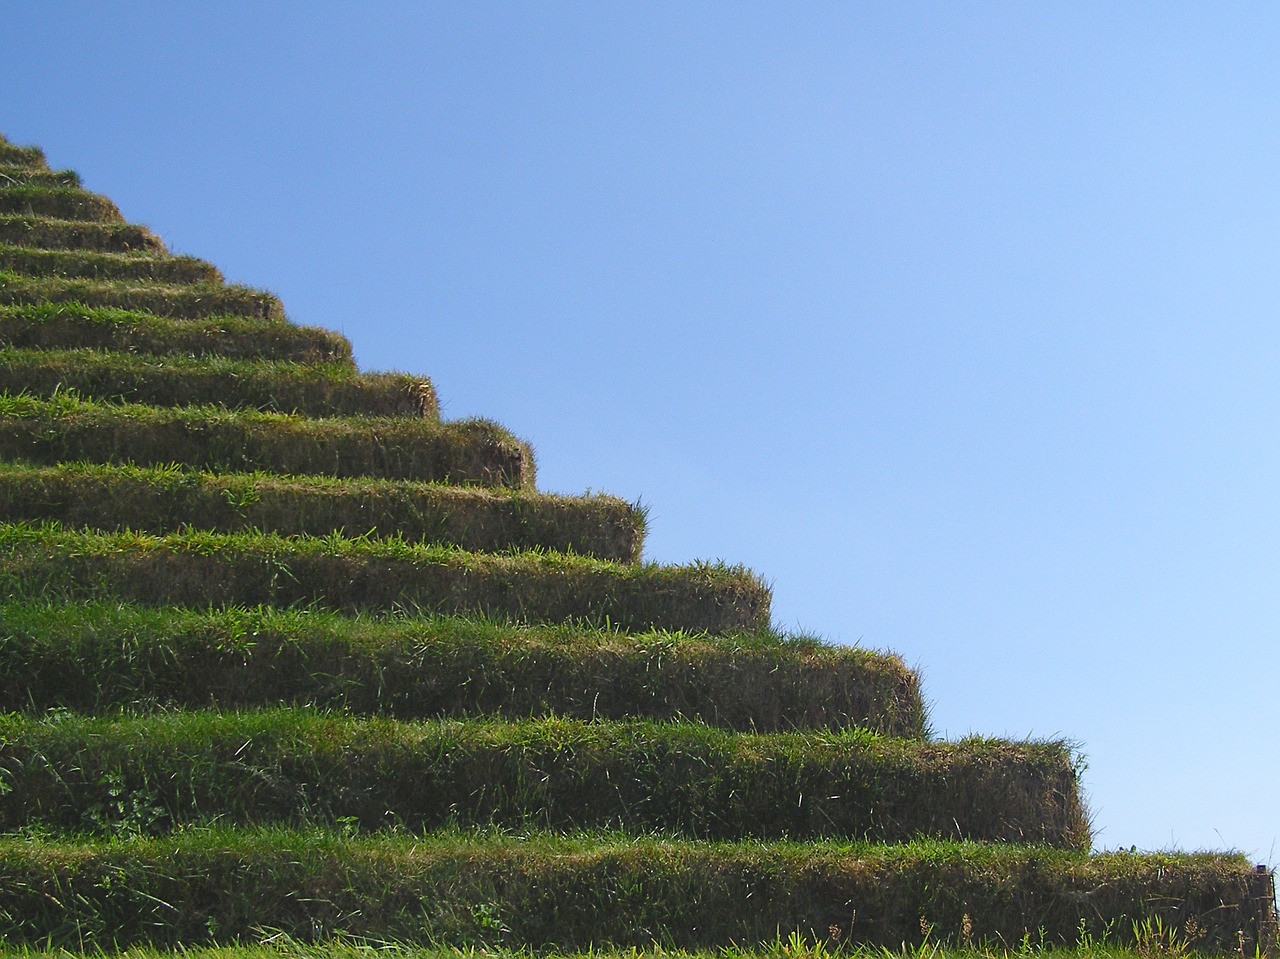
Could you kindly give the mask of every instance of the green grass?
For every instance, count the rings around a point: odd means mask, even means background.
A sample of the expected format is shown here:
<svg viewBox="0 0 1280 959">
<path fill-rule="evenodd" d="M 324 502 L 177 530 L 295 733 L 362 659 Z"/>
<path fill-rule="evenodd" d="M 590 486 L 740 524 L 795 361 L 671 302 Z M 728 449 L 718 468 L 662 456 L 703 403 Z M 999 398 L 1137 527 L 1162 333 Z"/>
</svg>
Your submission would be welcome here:
<svg viewBox="0 0 1280 959">
<path fill-rule="evenodd" d="M 322 417 L 345 416 L 389 417 L 406 416 L 438 420 L 438 404 L 434 389 L 425 377 L 393 373 L 360 373 L 347 363 L 301 364 L 270 360 L 240 360 L 221 357 L 139 356 L 116 351 L 0 349 L 0 383 L 7 392 L 47 396 L 69 391 L 86 398 L 161 406 L 214 405 Z"/>
<path fill-rule="evenodd" d="M 320 363 L 340 363 L 354 370 L 350 340 L 339 334 L 323 329 L 239 316 L 218 316 L 197 320 L 178 320 L 143 312 L 94 307 L 72 302 L 0 306 L 0 347 L 57 350 L 85 348 L 154 355 L 223 356 L 232 360 L 272 359 L 285 362 Z"/>
<path fill-rule="evenodd" d="M 46 400 L 24 395 L 0 394 L 0 458 L 46 464 L 79 461 L 157 466 L 183 464 L 191 468 L 235 472 L 262 471 L 298 475 L 358 476 L 532 489 L 535 473 L 532 450 L 497 424 L 475 420 L 442 423 L 424 419 L 359 417 L 319 419 L 210 406 L 164 407 L 103 403 L 62 394 Z"/>
<path fill-rule="evenodd" d="M 660 832 L 716 840 L 843 838 L 892 843 L 919 837 L 994 842 L 1023 842 L 1088 849 L 1089 840 L 1071 748 L 1065 743 L 971 739 L 950 743 L 890 738 L 863 730 L 770 734 L 736 733 L 687 722 L 538 720 L 406 721 L 321 715 L 307 710 L 281 709 L 243 713 L 184 712 L 108 718 L 0 716 L 0 832 L 29 828 L 162 833 L 207 821 L 231 824 L 349 825 L 363 830 L 440 828 L 450 824 L 551 829 L 613 828 L 632 833 Z"/>
<path fill-rule="evenodd" d="M 0 270 L 24 275 L 102 280 L 140 281 L 173 284 L 197 283 L 224 284 L 222 274 L 213 265 L 193 257 L 151 253 L 120 253 L 79 250 L 57 250 L 6 245 L 0 245 Z"/>
<path fill-rule="evenodd" d="M 973 940 L 1016 948 L 1021 944 L 1135 943 L 1135 927 L 1160 925 L 1206 950 L 1233 951 L 1243 937 L 1251 948 L 1259 917 L 1250 864 L 1238 855 L 1138 854 L 1087 855 L 1042 847 L 924 842 L 889 847 L 834 843 L 707 843 L 589 833 L 564 836 L 457 833 L 356 838 L 334 831 L 192 829 L 164 839 L 55 840 L 45 837 L 0 839 L 0 936 L 12 946 L 29 942 L 91 950 L 148 942 L 160 946 L 258 940 L 277 933 L 308 941 L 344 934 L 394 942 L 573 950 L 598 947 L 749 948 L 797 935 L 813 940 L 912 948 L 961 936 L 966 917 Z"/>
<path fill-rule="evenodd" d="M 12 143 L 0 136 L 0 163 L 8 165 L 31 167 L 47 167 L 45 155 L 41 148 L 34 146 L 20 146 Z"/>
<path fill-rule="evenodd" d="M 661 946 L 588 948 L 581 950 L 533 950 L 527 948 L 421 945 L 339 937 L 320 941 L 302 940 L 264 929 L 257 941 L 237 945 L 184 947 L 180 951 L 144 946 L 88 953 L 95 959 L 316 959 L 478 959 L 482 956 L 492 959 L 838 959 L 1063 959 L 1194 959 L 1240 955 L 1239 950 L 1205 952 L 1191 948 L 1182 934 L 1152 928 L 1144 930 L 1142 945 L 1125 946 L 1103 943 L 1069 946 L 1042 945 L 1031 938 L 1012 947 L 976 943 L 967 948 L 930 942 L 912 947 L 845 945 L 838 940 L 812 940 L 796 933 L 767 944 L 688 950 Z M 15 959 L 83 959 L 85 953 L 71 949 L 0 946 L 0 956 Z M 1263 952 L 1247 953 L 1263 959 Z"/>
<path fill-rule="evenodd" d="M 278 476 L 264 473 L 214 474 L 173 468 L 78 464 L 40 468 L 0 462 L 0 520 L 57 521 L 72 527 L 164 533 L 190 526 L 222 532 L 256 529 L 284 534 L 324 535 L 336 530 L 375 537 L 398 536 L 412 542 L 433 542 L 480 552 L 536 548 L 589 555 L 621 563 L 640 559 L 646 522 L 643 509 L 609 495 L 561 496 L 522 490 L 490 489 L 401 481 Z"/>
<path fill-rule="evenodd" d="M 46 165 L 19 164 L 3 163 L 0 167 L 0 186 L 9 186 L 26 185 L 31 186 L 80 188 L 82 184 L 79 176 L 75 171 L 69 170 L 53 171 L 48 169 Z M 0 149 L 0 159 L 4 154 Z"/>
<path fill-rule="evenodd" d="M 0 185 L 0 213 L 42 216 L 66 220 L 112 223 L 124 223 L 124 219 L 116 205 L 106 197 L 74 187 L 36 185 Z"/>
<path fill-rule="evenodd" d="M 663 629 L 725 633 L 768 628 L 770 591 L 755 575 L 741 567 L 701 562 L 686 565 L 618 564 L 568 554 L 529 552 L 503 554 L 473 553 L 450 547 L 411 544 L 399 539 L 292 537 L 256 533 L 218 534 L 196 531 L 158 536 L 124 533 L 93 533 L 20 525 L 0 525 L 0 578 L 12 593 L 73 599 L 108 597 L 153 606 L 314 606 L 349 613 L 387 613 L 399 610 L 454 615 L 477 615 L 524 623 L 582 622 L 633 629 Z"/>
<path fill-rule="evenodd" d="M 146 711 L 209 707 L 232 709 L 294 703 L 358 715 L 383 715 L 406 719 L 490 716 L 518 719 L 556 715 L 582 719 L 683 719 L 741 731 L 868 728 L 885 734 L 921 738 L 926 732 L 918 678 L 897 656 L 768 632 L 713 636 L 669 631 L 627 632 L 571 626 L 519 626 L 492 621 L 443 617 L 348 617 L 317 610 L 232 609 L 200 611 L 146 608 L 102 601 L 79 603 L 10 601 L 0 604 L 0 710 Z"/>
<path fill-rule="evenodd" d="M 25 247 L 113 252 L 146 251 L 162 254 L 165 250 L 162 240 L 147 227 L 134 224 L 60 219 L 54 217 L 22 213 L 6 213 L 0 210 L 0 243 Z"/>
<path fill-rule="evenodd" d="M 57 277 L 32 277 L 9 271 L 0 271 L 0 304 L 29 305 L 48 303 L 78 303 L 95 307 L 106 307 L 145 312 L 182 319 L 205 319 L 213 316 L 236 315 L 282 322 L 286 319 L 282 304 L 273 294 L 243 286 L 206 283 L 167 285 L 143 282 L 94 280 Z"/>
</svg>

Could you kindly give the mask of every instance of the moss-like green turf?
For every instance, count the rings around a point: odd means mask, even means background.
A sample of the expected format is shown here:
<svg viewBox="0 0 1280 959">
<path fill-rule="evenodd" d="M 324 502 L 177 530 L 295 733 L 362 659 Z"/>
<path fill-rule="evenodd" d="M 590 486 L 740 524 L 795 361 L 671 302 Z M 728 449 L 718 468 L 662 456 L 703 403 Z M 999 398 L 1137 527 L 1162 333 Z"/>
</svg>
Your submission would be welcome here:
<svg viewBox="0 0 1280 959">
<path fill-rule="evenodd" d="M 73 187 L 34 185 L 0 185 L 0 213 L 44 216 L 58 219 L 110 223 L 125 223 L 124 218 L 115 204 L 104 196 Z"/>
</svg>

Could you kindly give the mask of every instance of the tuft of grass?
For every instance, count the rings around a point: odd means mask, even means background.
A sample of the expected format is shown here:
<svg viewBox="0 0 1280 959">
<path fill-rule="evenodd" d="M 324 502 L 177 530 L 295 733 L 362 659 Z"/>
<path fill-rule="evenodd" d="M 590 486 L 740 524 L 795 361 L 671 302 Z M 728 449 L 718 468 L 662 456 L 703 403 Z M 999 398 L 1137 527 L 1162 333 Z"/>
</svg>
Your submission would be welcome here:
<svg viewBox="0 0 1280 959">
<path fill-rule="evenodd" d="M 0 185 L 0 213 L 47 217 L 66 220 L 111 223 L 125 223 L 124 218 L 115 204 L 105 196 L 89 192 L 76 187 L 35 185 Z"/>
<path fill-rule="evenodd" d="M 133 253 L 103 252 L 80 250 L 56 250 L 0 244 L 0 271 L 33 276 L 72 278 L 105 281 L 115 280 L 137 282 L 142 281 L 166 284 L 185 284 L 189 283 L 224 284 L 222 274 L 210 263 L 193 257 L 143 252 Z"/>
<path fill-rule="evenodd" d="M 8 391 L 47 396 L 69 390 L 87 398 L 162 406 L 218 404 L 230 409 L 244 408 L 321 417 L 345 416 L 438 418 L 438 405 L 433 385 L 423 377 L 391 373 L 359 373 L 348 364 L 301 364 L 268 360 L 240 360 L 217 357 L 158 357 L 92 350 L 29 350 L 0 348 L 0 381 Z"/>
<path fill-rule="evenodd" d="M 103 281 L 57 277 L 32 277 L 0 270 L 0 304 L 78 303 L 95 307 L 108 307 L 145 312 L 182 319 L 202 319 L 222 315 L 235 315 L 285 322 L 284 308 L 274 294 L 242 286 L 217 283 L 201 283 L 170 285 L 124 281 Z"/>
<path fill-rule="evenodd" d="M 260 940 L 266 929 L 308 942 L 343 937 L 485 949 L 497 946 L 553 951 L 611 949 L 769 949 L 782 940 L 798 958 L 819 943 L 920 951 L 959 940 L 967 922 L 972 941 L 1023 954 L 1087 940 L 1089 949 L 1138 945 L 1133 926 L 1159 922 L 1206 953 L 1252 953 L 1264 907 L 1251 896 L 1252 866 L 1238 855 L 1187 854 L 1089 855 L 1046 847 L 930 842 L 888 846 L 842 843 L 708 843 L 594 833 L 553 836 L 533 830 L 516 835 L 451 830 L 427 836 L 395 833 L 360 839 L 342 831 L 198 828 L 161 839 L 123 838 L 66 841 L 18 837 L 0 839 L 0 937 L 11 946 L 35 944 L 84 950 L 144 945 L 167 948 Z"/>
<path fill-rule="evenodd" d="M 236 472 L 257 470 L 298 475 L 359 476 L 533 489 L 534 467 L 532 449 L 497 424 L 479 420 L 446 422 L 400 417 L 355 417 L 320 419 L 209 406 L 165 407 L 102 403 L 62 394 L 47 399 L 0 393 L 0 458 L 50 464 L 73 461 L 159 466 L 180 463 L 195 469 Z"/>
<path fill-rule="evenodd" d="M 1089 843 L 1071 748 L 1065 743 L 971 739 L 953 743 L 893 739 L 862 730 L 772 734 L 736 733 L 691 723 L 595 722 L 554 718 L 513 722 L 486 720 L 413 722 L 318 715 L 310 710 L 274 710 L 236 714 L 189 712 L 92 719 L 59 714 L 50 719 L 0 715 L 0 830 L 51 829 L 163 832 L 202 822 L 247 825 L 272 823 L 428 830 L 452 824 L 551 829 L 611 828 L 630 833 L 661 832 L 714 840 L 844 838 L 891 843 L 920 837 L 1087 848 Z"/>
<path fill-rule="evenodd" d="M 446 544 L 478 552 L 537 548 L 588 555 L 619 562 L 639 561 L 646 524 L 642 510 L 618 498 L 602 495 L 572 497 L 513 490 L 357 478 L 341 480 L 323 477 L 284 477 L 262 473 L 214 474 L 162 466 L 148 468 L 80 463 L 43 468 L 0 462 L 0 520 L 57 521 L 72 527 L 164 533 L 191 526 L 224 533 L 252 529 L 289 535 L 324 535 L 339 529 L 378 538 L 398 536 L 410 541 Z"/>
<path fill-rule="evenodd" d="M 0 306 L 0 346 L 19 349 L 65 350 L 83 348 L 153 355 L 221 356 L 240 360 L 265 359 L 286 362 L 339 364 L 355 369 L 350 341 L 339 334 L 323 329 L 239 316 L 216 316 L 199 320 L 178 320 L 143 312 L 94 307 L 72 302 Z"/>
<path fill-rule="evenodd" d="M 126 533 L 88 533 L 19 524 L 0 526 L 0 577 L 8 580 L 12 594 L 69 599 L 112 597 L 151 606 L 315 606 L 350 613 L 386 613 L 399 610 L 478 615 L 525 623 L 585 622 L 634 629 L 664 629 L 724 633 L 765 629 L 769 623 L 770 594 L 767 587 L 745 568 L 712 563 L 666 566 L 651 563 L 617 564 L 569 554 L 526 552 L 503 554 L 472 553 L 449 547 L 410 544 L 400 539 L 349 539 L 338 536 L 289 538 L 259 533 L 218 534 L 196 531 L 160 536 Z"/>
<path fill-rule="evenodd" d="M 141 607 L 106 601 L 10 601 L 0 604 L 0 710 L 140 711 L 211 707 L 231 709 L 287 704 L 308 705 L 343 713 L 411 719 L 489 716 L 519 719 L 556 715 L 586 720 L 638 718 L 691 721 L 746 732 L 865 728 L 887 735 L 922 738 L 926 724 L 918 677 L 898 656 L 765 632 L 735 633 L 720 637 L 676 631 L 627 632 L 574 625 L 524 626 L 474 618 L 434 617 L 347 617 L 315 609 L 232 608 L 195 610 Z"/>
<path fill-rule="evenodd" d="M 145 226 L 124 223 L 83 220 L 70 220 L 32 214 L 0 212 L 0 242 L 11 245 L 40 248 L 113 252 L 146 251 L 162 254 L 166 249 L 160 238 Z"/>
</svg>

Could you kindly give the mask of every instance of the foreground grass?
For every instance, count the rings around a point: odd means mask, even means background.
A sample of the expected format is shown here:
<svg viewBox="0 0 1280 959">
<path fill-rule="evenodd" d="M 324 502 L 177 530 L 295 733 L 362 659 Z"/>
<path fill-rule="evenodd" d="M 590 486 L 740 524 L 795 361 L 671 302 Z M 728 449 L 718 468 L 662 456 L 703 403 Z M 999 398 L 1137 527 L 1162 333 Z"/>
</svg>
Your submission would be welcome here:
<svg viewBox="0 0 1280 959">
<path fill-rule="evenodd" d="M 687 950 L 656 945 L 623 949 L 606 947 L 576 951 L 555 951 L 486 946 L 465 948 L 340 938 L 321 941 L 306 941 L 264 930 L 256 941 L 238 945 L 185 948 L 178 951 L 144 947 L 110 951 L 0 946 L 0 955 L 9 959 L 238 959 L 690 959 L 908 959 L 1163 959 L 1233 956 L 1265 958 L 1261 951 L 1234 950 L 1205 952 L 1192 948 L 1183 938 L 1146 927 L 1143 941 L 1130 947 L 1096 942 L 1063 946 L 1028 941 L 1011 947 L 975 944 L 966 947 L 927 943 L 913 947 L 845 945 L 838 940 L 809 940 L 798 935 L 753 947 L 735 946 L 702 950 Z"/>
<path fill-rule="evenodd" d="M 887 846 L 844 843 L 709 843 L 593 832 L 575 834 L 459 832 L 352 837 L 340 831 L 196 828 L 164 839 L 58 840 L 45 836 L 0 838 L 0 938 L 7 942 L 108 949 L 133 944 L 196 945 L 260 939 L 267 930 L 309 940 L 343 935 L 388 941 L 482 947 L 505 946 L 560 951 L 606 946 L 701 949 L 768 944 L 791 937 L 895 948 L 970 938 L 1015 949 L 1024 943 L 1076 946 L 1083 941 L 1132 946 L 1145 922 L 1207 951 L 1252 946 L 1264 905 L 1254 898 L 1253 869 L 1243 857 L 1223 854 L 1088 854 L 1030 846 L 929 842 Z"/>
</svg>

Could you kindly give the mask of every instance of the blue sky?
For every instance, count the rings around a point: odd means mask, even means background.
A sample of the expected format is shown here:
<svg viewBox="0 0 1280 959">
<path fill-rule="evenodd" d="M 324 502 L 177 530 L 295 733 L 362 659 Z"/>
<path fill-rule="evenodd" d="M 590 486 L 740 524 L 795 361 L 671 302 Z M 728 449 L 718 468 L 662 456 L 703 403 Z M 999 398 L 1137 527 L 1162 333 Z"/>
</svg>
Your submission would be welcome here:
<svg viewBox="0 0 1280 959">
<path fill-rule="evenodd" d="M 534 443 L 544 490 L 612 492 L 651 506 L 650 560 L 721 558 L 750 565 L 773 585 L 775 622 L 836 641 L 893 649 L 922 670 L 937 733 L 1069 737 L 1082 743 L 1099 848 L 1241 848 L 1262 863 L 1279 860 L 1280 674 L 1280 189 L 1280 8 L 1270 4 L 1104 3 L 218 3 L 8 1 L 0 44 L 0 132 L 40 146 L 180 251 L 213 260 L 231 279 L 277 291 L 294 321 L 343 330 L 362 365 L 431 375 L 449 417 L 487 415 Z"/>
</svg>

